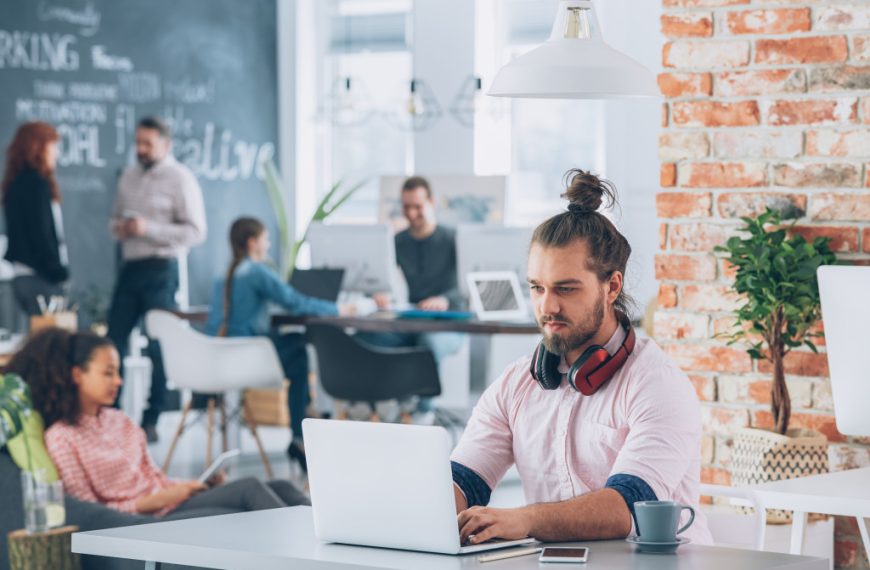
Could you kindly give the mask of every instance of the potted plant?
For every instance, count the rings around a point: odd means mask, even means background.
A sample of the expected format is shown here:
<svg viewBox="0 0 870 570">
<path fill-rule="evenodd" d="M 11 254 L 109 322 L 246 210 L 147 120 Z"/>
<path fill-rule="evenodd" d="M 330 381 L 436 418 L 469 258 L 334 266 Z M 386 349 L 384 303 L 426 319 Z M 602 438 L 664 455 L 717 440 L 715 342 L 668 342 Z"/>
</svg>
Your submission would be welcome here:
<svg viewBox="0 0 870 570">
<path fill-rule="evenodd" d="M 14 438 L 24 430 L 24 423 L 31 413 L 32 405 L 29 387 L 17 374 L 0 374 L 0 449 L 5 446 Z M 27 452 L 28 465 L 32 468 L 31 457 L 28 447 Z M 23 438 L 25 446 L 27 446 L 27 438 Z"/>
<path fill-rule="evenodd" d="M 815 328 L 821 317 L 817 270 L 821 266 L 836 263 L 836 258 L 829 246 L 830 238 L 819 237 L 809 242 L 801 235 L 793 232 L 793 224 L 783 228 L 781 214 L 768 209 L 756 218 L 740 218 L 746 224 L 739 230 L 747 236 L 730 238 L 724 246 L 716 247 L 736 269 L 734 288 L 744 302 L 735 310 L 735 329 L 728 335 L 729 343 L 748 342 L 747 352 L 753 360 L 767 360 L 772 367 L 771 410 L 774 424 L 772 431 L 745 427 L 735 435 L 732 457 L 732 480 L 735 485 L 750 484 L 827 472 L 827 441 L 824 435 L 814 430 L 789 429 L 791 403 L 785 378 L 784 359 L 793 349 L 804 346 L 816 353 L 813 339 L 823 334 Z M 767 518 L 780 522 L 785 518 L 781 513 Z"/>
<path fill-rule="evenodd" d="M 286 254 L 286 278 L 288 279 L 292 276 L 299 250 L 307 238 L 308 231 L 312 223 L 323 221 L 343 204 L 352 197 L 355 192 L 365 185 L 365 179 L 346 189 L 343 179 L 336 182 L 318 204 L 301 237 L 291 244 L 291 238 L 289 234 L 289 226 L 286 214 L 287 210 L 284 199 L 283 181 L 276 165 L 270 160 L 264 164 L 265 184 L 277 218 L 282 252 Z"/>
</svg>

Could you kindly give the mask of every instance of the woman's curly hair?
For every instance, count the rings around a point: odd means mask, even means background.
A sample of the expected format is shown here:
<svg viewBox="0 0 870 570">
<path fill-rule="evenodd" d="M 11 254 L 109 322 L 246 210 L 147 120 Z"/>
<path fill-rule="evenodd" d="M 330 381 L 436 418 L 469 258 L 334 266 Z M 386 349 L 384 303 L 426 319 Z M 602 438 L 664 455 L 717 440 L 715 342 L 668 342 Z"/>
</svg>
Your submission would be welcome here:
<svg viewBox="0 0 870 570">
<path fill-rule="evenodd" d="M 45 150 L 48 144 L 59 141 L 59 135 L 56 129 L 48 123 L 42 122 L 28 122 L 19 126 L 12 141 L 7 149 L 4 177 L 0 185 L 4 203 L 12 182 L 25 170 L 34 170 L 49 181 L 52 200 L 60 203 L 60 195 L 53 168 L 47 162 L 45 156 Z"/>
<path fill-rule="evenodd" d="M 70 424 L 76 424 L 80 414 L 78 389 L 72 378 L 72 367 L 86 368 L 97 348 L 108 346 L 114 346 L 109 339 L 87 332 L 71 332 L 56 328 L 49 328 L 34 334 L 12 358 L 3 371 L 20 375 L 30 387 L 34 409 L 41 414 L 47 427 L 58 421 L 64 421 Z"/>
</svg>

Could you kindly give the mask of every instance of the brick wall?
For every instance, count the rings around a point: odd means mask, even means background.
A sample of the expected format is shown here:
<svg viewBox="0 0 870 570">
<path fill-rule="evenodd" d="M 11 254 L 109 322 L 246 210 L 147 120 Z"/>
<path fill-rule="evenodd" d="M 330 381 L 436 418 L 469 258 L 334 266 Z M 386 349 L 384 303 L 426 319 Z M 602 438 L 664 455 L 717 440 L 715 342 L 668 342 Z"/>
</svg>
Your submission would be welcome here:
<svg viewBox="0 0 870 570">
<path fill-rule="evenodd" d="M 807 236 L 830 236 L 840 257 L 868 263 L 870 254 L 870 1 L 732 0 L 663 0 L 662 31 L 666 38 L 662 56 L 664 72 L 658 80 L 665 99 L 662 109 L 660 192 L 657 197 L 660 251 L 654 264 L 660 285 L 654 331 L 666 351 L 688 372 L 703 404 L 706 435 L 703 442 L 704 480 L 728 485 L 731 433 L 740 426 L 769 427 L 770 367 L 753 363 L 744 351 L 713 337 L 731 326 L 730 312 L 737 301 L 729 286 L 733 275 L 722 259 L 712 253 L 713 246 L 723 243 L 740 223 L 738 217 L 762 212 L 767 205 L 800 213 L 799 230 Z M 793 403 L 792 426 L 816 428 L 830 437 L 832 470 L 870 465 L 870 441 L 844 437 L 835 427 L 825 354 L 794 352 L 786 361 L 787 378 Z M 837 522 L 837 566 L 869 568 L 853 520 Z"/>
</svg>

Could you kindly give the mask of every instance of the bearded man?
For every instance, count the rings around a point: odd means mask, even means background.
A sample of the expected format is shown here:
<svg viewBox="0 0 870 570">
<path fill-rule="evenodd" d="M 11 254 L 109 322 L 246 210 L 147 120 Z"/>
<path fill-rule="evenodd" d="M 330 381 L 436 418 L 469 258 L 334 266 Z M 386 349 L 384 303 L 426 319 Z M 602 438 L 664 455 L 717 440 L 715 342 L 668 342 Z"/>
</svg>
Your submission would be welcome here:
<svg viewBox="0 0 870 570">
<path fill-rule="evenodd" d="M 713 543 L 704 518 L 698 509 L 699 495 L 701 425 L 699 402 L 687 377 L 651 339 L 636 337 L 626 313 L 630 301 L 623 289 L 625 272 L 631 248 L 626 239 L 599 210 L 605 197 L 611 206 L 616 201 L 615 190 L 610 183 L 579 169 L 566 173 L 568 210 L 551 218 L 536 228 L 529 249 L 528 280 L 535 315 L 544 337 L 534 354 L 518 360 L 483 394 L 451 459 L 458 521 L 463 542 L 475 544 L 494 538 L 515 539 L 530 536 L 543 541 L 563 541 L 623 538 L 636 532 L 634 502 L 667 499 L 694 507 L 698 516 L 684 535 L 697 545 Z M 504 509 L 486 507 L 492 490 L 514 463 L 518 469 L 527 503 L 525 507 Z"/>
</svg>

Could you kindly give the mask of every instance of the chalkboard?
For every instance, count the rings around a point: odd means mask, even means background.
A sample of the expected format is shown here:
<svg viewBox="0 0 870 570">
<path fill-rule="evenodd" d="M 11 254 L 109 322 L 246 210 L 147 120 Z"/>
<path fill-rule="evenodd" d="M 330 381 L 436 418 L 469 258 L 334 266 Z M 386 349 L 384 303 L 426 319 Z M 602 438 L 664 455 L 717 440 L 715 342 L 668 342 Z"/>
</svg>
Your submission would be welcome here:
<svg viewBox="0 0 870 570">
<path fill-rule="evenodd" d="M 74 292 L 111 291 L 117 270 L 116 245 L 108 231 L 108 220 L 120 170 L 136 161 L 132 141 L 137 120 L 152 113 L 165 117 L 173 129 L 173 151 L 177 158 L 191 168 L 202 186 L 209 224 L 207 243 L 193 249 L 189 257 L 190 299 L 193 304 L 208 303 L 213 278 L 224 271 L 229 257 L 227 234 L 230 222 L 239 215 L 254 215 L 264 220 L 274 233 L 275 219 L 262 179 L 262 163 L 277 155 L 277 63 L 276 0 L 0 0 L 0 144 L 5 149 L 21 121 L 45 120 L 60 130 L 58 174 Z"/>
</svg>

